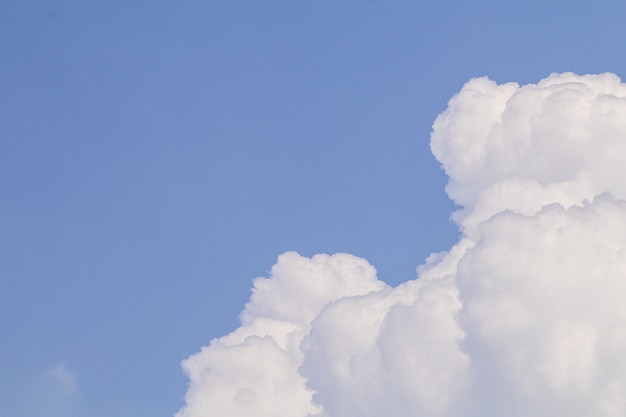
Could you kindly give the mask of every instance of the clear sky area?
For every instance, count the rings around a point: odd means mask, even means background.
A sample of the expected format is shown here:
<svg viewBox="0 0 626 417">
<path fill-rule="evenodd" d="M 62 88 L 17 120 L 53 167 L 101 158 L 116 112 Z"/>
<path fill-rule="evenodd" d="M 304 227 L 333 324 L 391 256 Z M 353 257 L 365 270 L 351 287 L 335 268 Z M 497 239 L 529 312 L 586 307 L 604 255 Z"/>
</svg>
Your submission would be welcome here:
<svg viewBox="0 0 626 417">
<path fill-rule="evenodd" d="M 0 3 L 0 417 L 171 417 L 184 407 L 188 381 L 180 363 L 214 340 L 236 329 L 255 277 L 267 277 L 280 254 L 292 250 L 307 258 L 319 253 L 347 253 L 364 258 L 376 269 L 378 279 L 393 287 L 415 279 L 429 254 L 450 250 L 462 233 L 450 215 L 458 208 L 445 192 L 448 177 L 429 149 L 434 120 L 448 107 L 448 101 L 472 78 L 486 76 L 497 83 L 536 83 L 555 72 L 626 74 L 626 2 L 622 1 L 333 1 L 51 1 L 5 0 Z M 359 416 L 356 411 L 330 417 Z"/>
</svg>

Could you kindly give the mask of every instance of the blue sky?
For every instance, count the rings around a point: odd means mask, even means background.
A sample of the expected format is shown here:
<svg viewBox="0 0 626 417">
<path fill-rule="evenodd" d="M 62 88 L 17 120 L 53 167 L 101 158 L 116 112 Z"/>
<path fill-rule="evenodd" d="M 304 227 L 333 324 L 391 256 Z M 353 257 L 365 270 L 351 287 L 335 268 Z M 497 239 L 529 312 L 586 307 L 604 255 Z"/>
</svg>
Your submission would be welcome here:
<svg viewBox="0 0 626 417">
<path fill-rule="evenodd" d="M 444 193 L 446 178 L 428 149 L 431 125 L 451 97 L 469 78 L 486 75 L 497 81 L 535 82 L 553 72 L 596 73 L 610 71 L 623 77 L 626 52 L 625 2 L 542 2 L 286 1 L 132 2 L 10 1 L 0 3 L 0 336 L 0 416 L 96 416 L 119 417 L 171 416 L 182 406 L 186 385 L 179 363 L 213 338 L 234 329 L 254 277 L 265 275 L 280 253 L 291 249 L 309 257 L 317 253 L 348 252 L 368 259 L 377 269 L 380 278 L 393 285 L 415 278 L 415 268 L 431 253 L 448 249 L 458 236 L 449 214 L 455 208 Z"/>
</svg>

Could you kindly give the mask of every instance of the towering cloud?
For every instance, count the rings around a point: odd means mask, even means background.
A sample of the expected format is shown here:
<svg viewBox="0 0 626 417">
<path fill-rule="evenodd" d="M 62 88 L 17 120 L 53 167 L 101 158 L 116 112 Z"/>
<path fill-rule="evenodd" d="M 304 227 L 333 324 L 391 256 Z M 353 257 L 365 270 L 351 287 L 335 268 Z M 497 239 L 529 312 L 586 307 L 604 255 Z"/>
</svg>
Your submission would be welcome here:
<svg viewBox="0 0 626 417">
<path fill-rule="evenodd" d="M 395 288 L 385 285 L 366 261 L 347 254 L 317 255 L 309 259 L 292 252 L 280 256 L 269 277 L 255 279 L 252 296 L 241 316 L 241 328 L 213 342 L 182 363 L 190 379 L 185 406 L 176 417 L 228 416 L 233 417 L 289 417 L 472 416 L 544 417 L 623 416 L 626 410 L 626 193 L 626 86 L 613 74 L 581 75 L 556 73 L 534 85 L 501 84 L 485 78 L 471 80 L 452 98 L 433 126 L 431 148 L 450 178 L 446 192 L 462 208 L 452 215 L 462 232 L 461 240 L 447 252 L 433 255 L 418 270 L 418 277 Z"/>
</svg>

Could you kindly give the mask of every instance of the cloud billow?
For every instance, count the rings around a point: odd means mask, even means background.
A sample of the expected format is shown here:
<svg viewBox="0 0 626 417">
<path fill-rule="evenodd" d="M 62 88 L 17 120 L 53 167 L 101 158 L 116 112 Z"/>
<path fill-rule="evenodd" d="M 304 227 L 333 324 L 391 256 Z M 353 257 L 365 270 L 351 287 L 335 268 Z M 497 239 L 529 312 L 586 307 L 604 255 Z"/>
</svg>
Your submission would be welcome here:
<svg viewBox="0 0 626 417">
<path fill-rule="evenodd" d="M 463 235 L 448 252 L 432 255 L 418 270 L 418 277 L 393 288 L 380 281 L 369 262 L 349 254 L 317 255 L 309 259 L 292 252 L 280 255 L 268 278 L 257 278 L 238 330 L 218 339 L 182 363 L 190 381 L 185 406 L 176 417 L 227 415 L 231 417 L 287 417 L 474 416 L 505 415 L 509 417 L 622 416 L 626 412 L 626 197 L 626 87 L 615 74 L 580 75 L 554 74 L 533 85 L 498 84 L 486 78 L 472 79 L 448 102 L 448 107 L 434 122 L 430 146 L 449 177 L 447 193 L 461 207 L 453 216 Z"/>
</svg>

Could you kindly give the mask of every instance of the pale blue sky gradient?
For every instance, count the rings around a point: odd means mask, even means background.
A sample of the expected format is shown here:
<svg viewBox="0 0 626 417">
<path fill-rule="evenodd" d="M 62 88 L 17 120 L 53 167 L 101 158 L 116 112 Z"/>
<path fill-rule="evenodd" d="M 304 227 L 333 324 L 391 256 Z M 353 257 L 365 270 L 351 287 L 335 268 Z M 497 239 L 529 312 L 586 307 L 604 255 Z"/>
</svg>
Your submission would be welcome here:
<svg viewBox="0 0 626 417">
<path fill-rule="evenodd" d="M 347 252 L 366 258 L 378 269 L 380 278 L 393 285 L 415 277 L 415 268 L 432 252 L 446 250 L 458 237 L 449 217 L 453 207 L 443 191 L 446 179 L 428 148 L 430 126 L 449 98 L 471 77 L 486 75 L 497 81 L 535 82 L 553 72 L 613 72 L 624 77 L 626 49 L 626 2 L 366 1 L 48 1 L 6 0 L 0 8 L 0 417 L 170 417 L 182 406 L 186 383 L 178 362 L 235 327 L 253 278 L 264 275 L 280 253 L 292 249 L 304 254 Z"/>
</svg>

